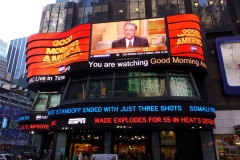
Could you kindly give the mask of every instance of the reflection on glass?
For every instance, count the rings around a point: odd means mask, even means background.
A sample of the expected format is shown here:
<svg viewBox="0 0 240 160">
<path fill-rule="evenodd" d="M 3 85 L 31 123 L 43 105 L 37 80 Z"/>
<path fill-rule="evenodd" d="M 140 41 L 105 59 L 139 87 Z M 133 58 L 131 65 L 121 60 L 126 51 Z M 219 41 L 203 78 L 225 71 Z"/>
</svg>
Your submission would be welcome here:
<svg viewBox="0 0 240 160">
<path fill-rule="evenodd" d="M 146 78 L 142 78 L 141 81 L 141 96 L 144 97 L 160 96 L 164 96 L 165 90 L 165 78 L 155 77 L 150 77 Z"/>
<path fill-rule="evenodd" d="M 81 81 L 73 82 L 70 83 L 66 97 L 67 100 L 78 99 L 85 99 L 86 89 L 86 79 L 85 81 Z"/>
<path fill-rule="evenodd" d="M 59 106 L 60 102 L 61 94 L 51 94 L 50 99 L 49 108 L 53 107 L 57 107 L 58 104 Z"/>
<path fill-rule="evenodd" d="M 176 145 L 176 141 L 175 132 L 173 131 L 161 131 L 160 135 L 161 139 L 161 145 Z"/>
<path fill-rule="evenodd" d="M 93 2 L 94 4 L 93 0 L 85 0 L 85 6 L 89 7 L 87 6 L 93 6 Z"/>
<path fill-rule="evenodd" d="M 115 76 L 118 77 L 131 76 L 138 76 L 139 74 L 139 72 L 117 72 L 116 71 Z"/>
<path fill-rule="evenodd" d="M 161 159 L 170 159 L 168 160 L 172 159 L 170 160 L 175 160 L 177 156 L 177 151 L 176 147 L 162 147 L 161 150 Z"/>
<path fill-rule="evenodd" d="M 48 96 L 48 93 L 40 93 L 37 99 L 37 101 L 34 107 L 34 110 L 45 110 L 46 108 Z"/>
<path fill-rule="evenodd" d="M 100 80 L 90 80 L 89 91 L 89 99 L 104 98 L 111 98 L 112 96 L 112 79 L 104 79 Z"/>
<path fill-rule="evenodd" d="M 197 95 L 194 87 L 192 83 L 190 78 L 189 77 L 175 76 L 170 76 L 170 84 L 171 96 L 181 96 L 192 97 L 196 97 Z"/>
<path fill-rule="evenodd" d="M 84 16 L 87 17 L 91 17 L 92 15 L 93 7 L 86 7 L 85 9 Z"/>
<path fill-rule="evenodd" d="M 114 97 L 139 97 L 139 79 L 137 78 L 123 78 L 119 79 L 116 79 L 115 82 L 115 86 Z"/>
</svg>

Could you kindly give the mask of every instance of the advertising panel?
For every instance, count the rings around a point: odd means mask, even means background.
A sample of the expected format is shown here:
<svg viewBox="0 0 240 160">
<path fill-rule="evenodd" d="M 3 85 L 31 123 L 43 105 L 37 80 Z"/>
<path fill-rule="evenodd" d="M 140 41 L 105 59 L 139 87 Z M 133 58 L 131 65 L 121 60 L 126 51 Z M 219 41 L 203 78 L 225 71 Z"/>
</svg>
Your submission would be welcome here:
<svg viewBox="0 0 240 160">
<path fill-rule="evenodd" d="M 204 58 L 202 42 L 200 23 L 198 16 L 193 14 L 184 14 L 182 15 L 178 15 L 168 16 L 167 19 L 168 26 L 168 30 L 170 45 L 170 50 L 171 56 L 177 56 L 193 58 L 197 58 L 201 60 L 204 60 Z"/>
<path fill-rule="evenodd" d="M 32 77 L 38 75 L 59 75 L 71 70 L 71 64 L 78 62 L 87 61 L 89 52 L 90 37 L 91 25 L 89 24 L 84 24 L 76 27 L 69 31 L 64 32 L 60 33 L 42 33 L 33 35 L 28 38 L 27 47 L 26 63 L 28 72 L 27 77 Z M 59 80 L 64 80 L 65 78 L 64 76 Z"/>
<path fill-rule="evenodd" d="M 215 41 L 218 57 L 221 74 L 223 83 L 224 90 L 226 94 L 240 94 L 240 36 L 235 36 L 233 37 L 221 37 L 216 39 Z"/>
<path fill-rule="evenodd" d="M 165 18 L 156 18 L 154 19 L 148 19 L 138 20 L 124 21 L 103 23 L 93 24 L 92 27 L 91 50 L 90 55 L 91 58 L 116 57 L 140 56 L 149 55 L 168 55 L 168 51 L 166 41 L 166 37 Z"/>
<path fill-rule="evenodd" d="M 42 33 L 33 35 L 28 38 L 27 49 L 27 78 L 29 84 L 48 82 L 60 82 L 66 79 L 66 73 L 82 70 L 101 69 L 117 69 L 142 68 L 167 65 L 188 66 L 198 74 L 205 76 L 207 67 L 204 59 L 201 32 L 198 16 L 191 14 L 183 14 L 179 15 L 169 16 L 165 18 L 157 18 L 127 21 L 111 22 L 92 24 L 81 24 L 68 31 L 59 33 Z"/>
<path fill-rule="evenodd" d="M 20 108 L 16 108 L 11 106 L 6 105 L 2 105 L 0 104 L 0 124 L 1 131 L 0 140 L 0 144 L 19 145 L 29 145 L 31 144 L 33 139 L 33 135 L 29 133 L 25 133 L 21 132 L 21 127 L 22 126 L 18 125 L 18 116 L 27 112 L 26 110 Z"/>
<path fill-rule="evenodd" d="M 153 113 L 158 114 L 175 114 L 175 113 L 183 115 L 189 114 L 194 115 L 200 114 L 202 115 L 206 115 L 214 117 L 216 116 L 216 113 L 215 108 L 210 105 L 200 103 L 186 104 L 182 102 L 180 103 L 152 103 L 148 102 L 148 103 L 143 102 L 141 103 L 136 103 L 133 105 L 128 103 L 115 105 L 80 105 L 68 107 L 57 107 L 49 108 L 48 115 L 48 117 L 52 118 L 56 118 L 62 116 L 66 116 L 68 117 L 75 116 L 100 115 L 126 115 L 124 116 L 131 115 L 136 115 Z"/>
<path fill-rule="evenodd" d="M 175 115 L 156 115 L 152 114 L 149 116 L 144 115 L 134 116 L 111 116 L 113 115 L 105 116 L 93 116 L 83 117 L 85 116 L 72 117 L 68 119 L 67 118 L 63 118 L 54 120 L 56 125 L 52 127 L 77 127 L 97 125 L 109 126 L 116 125 L 142 125 L 146 124 L 157 125 L 164 125 L 193 126 L 204 126 L 215 127 L 215 122 L 214 118 L 210 117 L 200 116 L 187 116 L 181 115 L 183 116 Z"/>
</svg>

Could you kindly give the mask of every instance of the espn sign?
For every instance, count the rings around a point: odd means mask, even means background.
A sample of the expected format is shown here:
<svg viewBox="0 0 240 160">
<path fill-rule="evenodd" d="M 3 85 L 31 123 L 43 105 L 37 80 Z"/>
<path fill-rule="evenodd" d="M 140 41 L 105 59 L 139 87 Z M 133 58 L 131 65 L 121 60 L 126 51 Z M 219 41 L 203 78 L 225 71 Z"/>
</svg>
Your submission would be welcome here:
<svg viewBox="0 0 240 160">
<path fill-rule="evenodd" d="M 72 118 L 74 119 L 69 119 L 68 122 L 68 124 L 85 124 L 86 122 L 86 118 Z"/>
</svg>

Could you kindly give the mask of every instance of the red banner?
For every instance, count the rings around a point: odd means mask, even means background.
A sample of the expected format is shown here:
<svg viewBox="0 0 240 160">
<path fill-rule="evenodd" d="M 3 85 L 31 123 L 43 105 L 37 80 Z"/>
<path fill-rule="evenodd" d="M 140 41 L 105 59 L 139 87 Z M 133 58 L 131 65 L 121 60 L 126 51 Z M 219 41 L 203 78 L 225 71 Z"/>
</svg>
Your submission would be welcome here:
<svg viewBox="0 0 240 160">
<path fill-rule="evenodd" d="M 87 61 L 88 59 L 89 48 L 90 40 L 90 36 L 91 24 L 84 24 L 76 27 L 69 31 L 64 32 L 60 33 L 45 33 L 37 34 L 33 35 L 28 38 L 27 51 L 27 65 L 28 73 L 27 77 L 35 76 L 40 75 L 56 75 L 64 73 L 67 70 L 63 70 L 66 66 L 76 62 Z"/>
<path fill-rule="evenodd" d="M 167 19 L 168 23 L 172 23 L 186 21 L 194 21 L 200 23 L 199 17 L 197 15 L 191 14 L 182 14 L 178 15 L 168 16 Z"/>
<path fill-rule="evenodd" d="M 197 58 L 203 60 L 204 60 L 202 38 L 201 34 L 201 30 L 199 22 L 199 18 L 195 15 L 191 14 L 185 14 L 183 15 L 176 15 L 167 17 L 168 23 L 169 36 L 170 46 L 171 56 L 181 56 L 193 58 Z"/>
<path fill-rule="evenodd" d="M 196 29 L 200 31 L 200 25 L 198 23 L 194 22 L 177 22 L 179 23 L 168 24 L 168 29 L 169 31 L 183 29 Z"/>
</svg>

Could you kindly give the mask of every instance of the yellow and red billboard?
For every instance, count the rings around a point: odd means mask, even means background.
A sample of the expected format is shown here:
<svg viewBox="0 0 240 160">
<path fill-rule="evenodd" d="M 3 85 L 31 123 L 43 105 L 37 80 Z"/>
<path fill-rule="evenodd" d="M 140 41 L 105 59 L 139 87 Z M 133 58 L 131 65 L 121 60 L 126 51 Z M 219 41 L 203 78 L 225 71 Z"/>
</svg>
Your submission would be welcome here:
<svg viewBox="0 0 240 160">
<path fill-rule="evenodd" d="M 42 33 L 33 35 L 28 38 L 27 47 L 26 63 L 28 72 L 27 78 L 38 75 L 38 76 L 43 75 L 58 75 L 64 73 L 69 69 L 69 65 L 76 62 L 88 61 L 90 38 L 91 24 L 84 24 L 76 27 L 71 30 L 65 32 L 59 33 Z"/>
<path fill-rule="evenodd" d="M 202 60 L 204 60 L 204 58 L 202 42 L 201 32 L 200 21 L 197 15 L 191 14 L 180 14 L 182 15 L 178 15 L 168 16 L 167 19 L 168 31 L 170 46 L 170 50 L 171 56 L 179 56 L 183 57 L 196 58 Z"/>
</svg>

